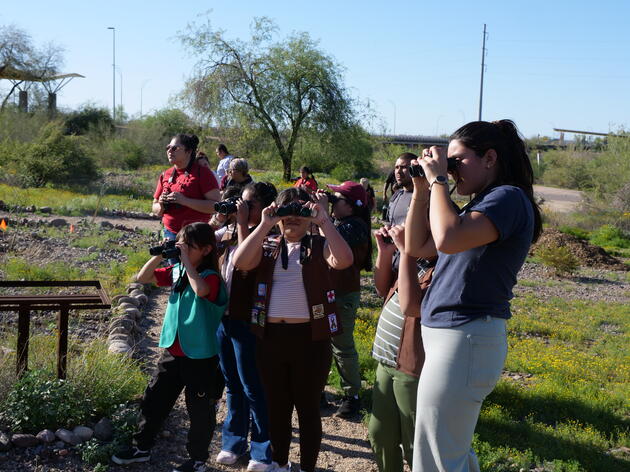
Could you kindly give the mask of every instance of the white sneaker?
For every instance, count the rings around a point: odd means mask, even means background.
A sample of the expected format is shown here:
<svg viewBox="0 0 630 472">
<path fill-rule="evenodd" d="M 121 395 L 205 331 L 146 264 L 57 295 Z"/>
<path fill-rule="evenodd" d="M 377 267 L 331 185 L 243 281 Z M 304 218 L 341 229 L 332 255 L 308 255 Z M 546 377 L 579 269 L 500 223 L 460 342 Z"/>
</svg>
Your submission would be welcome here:
<svg viewBox="0 0 630 472">
<path fill-rule="evenodd" d="M 280 467 L 278 463 L 274 461 L 271 466 L 273 468 L 269 469 L 273 472 L 291 472 L 291 462 L 288 462 L 285 466 L 281 467 Z"/>
<path fill-rule="evenodd" d="M 248 466 L 247 467 L 247 471 L 256 472 L 267 472 L 267 471 L 271 472 L 273 466 L 270 464 L 263 463 L 255 460 L 249 460 Z"/>
<path fill-rule="evenodd" d="M 216 457 L 215 460 L 218 463 L 226 465 L 232 465 L 237 462 L 240 456 L 230 451 L 221 450 Z"/>
</svg>

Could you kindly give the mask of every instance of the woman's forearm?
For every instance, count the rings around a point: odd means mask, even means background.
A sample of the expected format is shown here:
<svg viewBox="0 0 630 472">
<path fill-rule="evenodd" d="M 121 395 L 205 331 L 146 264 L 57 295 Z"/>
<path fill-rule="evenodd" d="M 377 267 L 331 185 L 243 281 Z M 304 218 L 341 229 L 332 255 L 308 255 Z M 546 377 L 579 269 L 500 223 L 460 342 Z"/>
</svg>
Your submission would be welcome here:
<svg viewBox="0 0 630 472">
<path fill-rule="evenodd" d="M 422 257 L 422 249 L 429 237 L 429 226 L 427 217 L 428 211 L 429 195 L 420 190 L 418 186 L 414 186 L 411 202 L 406 218 L 405 225 L 405 249 L 406 253 L 413 257 Z"/>
<path fill-rule="evenodd" d="M 385 254 L 379 250 L 373 272 L 376 291 L 380 297 L 386 297 L 393 283 L 394 276 L 392 268 L 392 253 Z"/>
<path fill-rule="evenodd" d="M 407 316 L 416 317 L 420 316 L 420 289 L 418 283 L 416 259 L 405 254 L 401 254 L 398 278 L 398 287 L 399 303 L 401 311 Z"/>
<path fill-rule="evenodd" d="M 347 243 L 330 220 L 326 220 L 320 227 L 328 243 L 328 248 L 330 255 L 328 258 L 328 263 L 331 268 L 339 270 L 349 267 L 353 264 L 354 257 L 351 249 Z"/>
<path fill-rule="evenodd" d="M 182 200 L 182 205 L 186 206 L 194 210 L 207 214 L 211 214 L 215 213 L 214 205 L 218 200 L 193 199 L 186 197 Z"/>
<path fill-rule="evenodd" d="M 156 283 L 157 281 L 154 275 L 154 271 L 159 265 L 163 259 L 161 255 L 157 255 L 159 256 L 154 256 L 148 260 L 136 275 L 135 280 L 140 283 Z"/>
<path fill-rule="evenodd" d="M 430 230 L 437 249 L 443 252 L 449 252 L 448 248 L 449 240 L 454 240 L 454 234 L 461 223 L 461 219 L 453 207 L 448 190 L 447 185 L 434 185 L 430 198 L 431 199 L 429 212 Z"/>
<path fill-rule="evenodd" d="M 265 238 L 273 226 L 265 225 L 261 223 L 256 229 L 239 244 L 233 256 L 233 263 L 236 268 L 240 270 L 247 271 L 252 270 L 258 266 L 262 258 L 262 246 Z"/>
<path fill-rule="evenodd" d="M 162 216 L 164 213 L 164 208 L 162 204 L 158 201 L 154 200 L 152 204 L 152 213 L 158 216 Z"/>
</svg>

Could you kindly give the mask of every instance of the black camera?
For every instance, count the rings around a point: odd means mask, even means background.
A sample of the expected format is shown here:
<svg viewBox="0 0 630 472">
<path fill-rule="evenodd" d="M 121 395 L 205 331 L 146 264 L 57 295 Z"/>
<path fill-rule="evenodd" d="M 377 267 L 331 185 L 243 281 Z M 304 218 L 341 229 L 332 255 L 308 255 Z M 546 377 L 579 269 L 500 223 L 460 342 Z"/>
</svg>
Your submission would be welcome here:
<svg viewBox="0 0 630 472">
<path fill-rule="evenodd" d="M 228 199 L 214 203 L 214 208 L 216 212 L 221 214 L 226 215 L 232 214 L 237 212 L 237 203 L 238 199 L 234 198 L 228 198 Z"/>
<path fill-rule="evenodd" d="M 170 240 L 165 242 L 161 245 L 149 248 L 149 252 L 151 256 L 161 255 L 165 259 L 171 259 L 178 258 L 181 254 L 180 250 L 176 245 L 176 240 Z"/>
<path fill-rule="evenodd" d="M 316 217 L 316 211 L 304 206 L 295 201 L 279 207 L 278 207 L 276 211 L 276 216 L 282 217 L 287 216 L 312 217 Z"/>
<path fill-rule="evenodd" d="M 425 175 L 423 170 L 420 165 L 410 165 L 409 172 L 411 177 L 424 177 Z M 447 158 L 447 171 L 453 171 L 457 169 L 457 162 L 456 158 Z"/>
</svg>

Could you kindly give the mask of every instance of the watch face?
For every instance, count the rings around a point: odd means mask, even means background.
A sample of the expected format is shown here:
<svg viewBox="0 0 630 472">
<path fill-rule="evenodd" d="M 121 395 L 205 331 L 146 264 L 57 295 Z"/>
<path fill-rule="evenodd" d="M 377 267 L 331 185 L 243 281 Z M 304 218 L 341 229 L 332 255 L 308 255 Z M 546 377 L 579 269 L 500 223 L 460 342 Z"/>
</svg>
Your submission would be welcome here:
<svg viewBox="0 0 630 472">
<path fill-rule="evenodd" d="M 447 183 L 447 178 L 444 176 L 440 175 L 435 178 L 435 180 L 436 182 L 442 184 Z"/>
</svg>

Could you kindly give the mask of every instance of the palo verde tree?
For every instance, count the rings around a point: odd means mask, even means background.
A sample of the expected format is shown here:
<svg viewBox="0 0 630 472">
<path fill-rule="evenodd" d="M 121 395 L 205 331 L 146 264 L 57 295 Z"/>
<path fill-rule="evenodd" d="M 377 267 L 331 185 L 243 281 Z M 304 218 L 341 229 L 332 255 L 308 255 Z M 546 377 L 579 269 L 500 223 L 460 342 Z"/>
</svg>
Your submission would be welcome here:
<svg viewBox="0 0 630 472">
<path fill-rule="evenodd" d="M 272 138 L 283 165 L 283 176 L 285 180 L 291 179 L 291 167 L 295 146 L 301 130 L 308 128 L 322 133 L 333 132 L 351 126 L 353 119 L 352 103 L 343 85 L 341 68 L 334 59 L 318 48 L 318 44 L 305 32 L 295 33 L 275 43 L 273 38 L 278 28 L 268 18 L 257 18 L 252 22 L 250 40 L 228 39 L 224 31 L 213 29 L 209 21 L 200 25 L 193 24 L 179 37 L 198 59 L 194 74 L 187 82 L 184 97 L 199 117 L 211 123 L 233 126 L 242 125 L 260 127 Z"/>
</svg>

